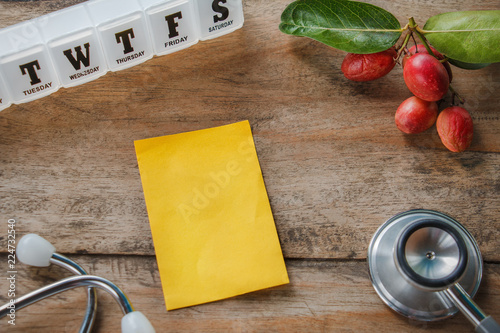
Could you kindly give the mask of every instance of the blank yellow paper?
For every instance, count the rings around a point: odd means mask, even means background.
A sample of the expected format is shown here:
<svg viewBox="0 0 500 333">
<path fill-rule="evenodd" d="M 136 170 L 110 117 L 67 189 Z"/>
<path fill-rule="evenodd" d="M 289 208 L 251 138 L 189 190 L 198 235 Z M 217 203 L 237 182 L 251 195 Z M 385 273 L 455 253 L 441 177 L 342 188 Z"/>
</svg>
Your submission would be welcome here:
<svg viewBox="0 0 500 333">
<path fill-rule="evenodd" d="M 288 283 L 288 277 L 254 144 L 249 122 L 245 121 L 229 125 L 208 129 L 136 141 L 135 146 L 166 305 L 168 310 L 214 301 L 266 288 Z"/>
</svg>

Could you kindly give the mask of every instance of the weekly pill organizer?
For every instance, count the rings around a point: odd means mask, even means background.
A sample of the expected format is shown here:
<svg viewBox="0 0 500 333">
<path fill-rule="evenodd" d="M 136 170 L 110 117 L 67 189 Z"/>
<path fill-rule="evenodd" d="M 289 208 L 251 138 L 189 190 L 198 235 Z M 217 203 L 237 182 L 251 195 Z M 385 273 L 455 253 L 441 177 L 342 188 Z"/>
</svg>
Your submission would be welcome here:
<svg viewBox="0 0 500 333">
<path fill-rule="evenodd" d="M 244 19 L 241 0 L 91 0 L 5 28 L 0 30 L 0 111 L 14 104 L 20 104 L 44 97 L 63 87 L 67 88 L 85 83 L 103 76 L 109 71 L 117 71 L 137 65 L 155 56 L 165 55 L 192 46 L 198 42 L 222 36 L 242 27 Z"/>
</svg>

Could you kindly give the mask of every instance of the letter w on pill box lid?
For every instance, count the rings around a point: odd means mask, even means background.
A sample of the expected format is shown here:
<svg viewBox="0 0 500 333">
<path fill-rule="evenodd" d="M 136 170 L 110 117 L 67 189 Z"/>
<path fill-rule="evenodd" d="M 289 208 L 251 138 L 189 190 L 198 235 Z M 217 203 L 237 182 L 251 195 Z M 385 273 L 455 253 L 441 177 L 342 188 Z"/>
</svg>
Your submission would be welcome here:
<svg viewBox="0 0 500 333">
<path fill-rule="evenodd" d="M 97 32 L 84 4 L 78 4 L 43 16 L 35 20 L 51 55 L 62 85 L 68 87 L 79 85 L 101 77 L 107 73 L 108 68 Z"/>
</svg>

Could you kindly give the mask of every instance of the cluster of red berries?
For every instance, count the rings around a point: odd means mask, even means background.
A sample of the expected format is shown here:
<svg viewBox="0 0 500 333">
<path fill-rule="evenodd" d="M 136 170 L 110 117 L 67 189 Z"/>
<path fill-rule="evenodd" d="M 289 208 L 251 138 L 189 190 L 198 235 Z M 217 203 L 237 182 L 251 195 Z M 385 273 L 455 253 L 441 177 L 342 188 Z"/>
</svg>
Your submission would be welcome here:
<svg viewBox="0 0 500 333">
<path fill-rule="evenodd" d="M 441 141 L 450 151 L 461 152 L 468 148 L 472 141 L 473 129 L 472 119 L 467 110 L 459 106 L 450 106 L 439 112 L 437 102 L 444 98 L 449 89 L 452 78 L 452 71 L 444 56 L 433 48 L 429 47 L 433 54 L 429 54 L 427 49 L 424 45 L 418 44 L 405 51 L 402 61 L 404 81 L 413 96 L 403 101 L 396 111 L 395 120 L 397 126 L 403 133 L 412 134 L 423 132 L 435 124 Z M 393 47 L 385 51 L 369 54 L 360 54 L 348 53 L 342 64 L 341 69 L 346 78 L 355 81 L 372 81 L 388 74 L 395 66 L 399 59 L 397 50 Z"/>
</svg>

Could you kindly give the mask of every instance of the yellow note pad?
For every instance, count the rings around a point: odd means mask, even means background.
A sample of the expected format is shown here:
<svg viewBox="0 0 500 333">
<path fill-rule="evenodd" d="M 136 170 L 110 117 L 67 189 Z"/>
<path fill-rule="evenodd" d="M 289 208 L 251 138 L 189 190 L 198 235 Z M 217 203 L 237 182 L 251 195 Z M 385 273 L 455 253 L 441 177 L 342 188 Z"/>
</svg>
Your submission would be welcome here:
<svg viewBox="0 0 500 333">
<path fill-rule="evenodd" d="M 168 310 L 214 301 L 266 288 L 288 283 L 288 277 L 254 144 L 249 122 L 245 121 L 229 125 L 191 132 L 135 141 L 136 151 L 166 305 Z"/>
</svg>

